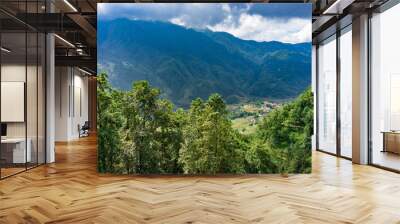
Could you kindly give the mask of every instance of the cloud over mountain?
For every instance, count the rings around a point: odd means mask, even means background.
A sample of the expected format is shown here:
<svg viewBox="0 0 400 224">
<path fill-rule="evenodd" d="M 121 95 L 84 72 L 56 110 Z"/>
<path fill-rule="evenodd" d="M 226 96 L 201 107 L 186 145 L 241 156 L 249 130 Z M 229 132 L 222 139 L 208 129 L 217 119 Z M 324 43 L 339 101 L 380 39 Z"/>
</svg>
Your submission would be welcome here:
<svg viewBox="0 0 400 224">
<path fill-rule="evenodd" d="M 118 18 L 127 18 L 133 20 L 167 21 L 188 28 L 203 29 L 207 28 L 214 31 L 221 31 L 229 33 L 239 38 L 247 40 L 264 41 L 276 41 L 290 43 L 310 42 L 311 38 L 311 4 L 287 4 L 239 3 L 151 3 L 99 3 L 98 8 L 99 20 L 110 20 Z"/>
</svg>

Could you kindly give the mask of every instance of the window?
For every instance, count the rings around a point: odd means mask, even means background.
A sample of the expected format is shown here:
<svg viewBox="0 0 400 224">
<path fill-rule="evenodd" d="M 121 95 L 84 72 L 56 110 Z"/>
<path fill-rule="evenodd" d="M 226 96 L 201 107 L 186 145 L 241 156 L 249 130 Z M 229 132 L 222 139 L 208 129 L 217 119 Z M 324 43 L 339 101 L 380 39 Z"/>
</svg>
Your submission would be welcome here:
<svg viewBox="0 0 400 224">
<path fill-rule="evenodd" d="M 341 31 L 340 42 L 340 94 L 340 151 L 341 155 L 348 158 L 352 158 L 352 37 L 351 26 L 349 26 Z"/>
<path fill-rule="evenodd" d="M 333 36 L 318 46 L 318 54 L 318 109 L 318 149 L 324 151 L 332 153 L 336 153 L 336 74 L 336 36 Z"/>
<path fill-rule="evenodd" d="M 399 57 L 400 47 L 400 34 L 398 26 L 398 21 L 400 21 L 400 4 L 399 4 L 379 14 L 374 15 L 371 20 L 371 38 L 372 42 L 371 55 L 371 64 L 372 68 L 371 75 L 371 109 L 370 113 L 371 125 L 371 141 L 372 139 L 371 158 L 373 164 L 393 169 L 400 170 L 400 105 L 399 101 L 400 97 L 400 61 Z"/>
</svg>

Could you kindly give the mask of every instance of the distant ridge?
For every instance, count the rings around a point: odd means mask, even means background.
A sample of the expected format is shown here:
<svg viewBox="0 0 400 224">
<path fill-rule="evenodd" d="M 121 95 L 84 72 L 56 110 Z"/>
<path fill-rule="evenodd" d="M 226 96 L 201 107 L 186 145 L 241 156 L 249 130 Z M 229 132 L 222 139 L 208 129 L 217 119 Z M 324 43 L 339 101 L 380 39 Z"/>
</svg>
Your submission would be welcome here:
<svg viewBox="0 0 400 224">
<path fill-rule="evenodd" d="M 161 89 L 164 95 L 179 106 L 187 107 L 195 97 L 207 98 L 211 93 L 220 93 L 228 103 L 235 103 L 241 101 L 261 98 L 278 99 L 290 99 L 296 96 L 311 84 L 311 43 L 290 44 L 273 41 L 269 42 L 258 42 L 239 39 L 228 33 L 189 29 L 166 22 L 120 19 L 115 20 L 98 22 L 98 61 L 99 71 L 105 71 L 109 74 L 112 85 L 118 88 L 125 89 L 131 88 L 131 82 L 138 80 L 148 80 L 152 85 Z"/>
</svg>

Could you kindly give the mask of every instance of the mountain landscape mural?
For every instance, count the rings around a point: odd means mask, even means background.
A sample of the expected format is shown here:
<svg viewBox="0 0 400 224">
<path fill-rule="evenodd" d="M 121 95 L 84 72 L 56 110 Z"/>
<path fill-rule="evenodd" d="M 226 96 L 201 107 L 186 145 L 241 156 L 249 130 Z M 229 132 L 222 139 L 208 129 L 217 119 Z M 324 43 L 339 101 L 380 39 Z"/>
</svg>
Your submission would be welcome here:
<svg viewBox="0 0 400 224">
<path fill-rule="evenodd" d="M 208 3 L 204 4 L 178 3 L 170 4 L 133 4 L 103 3 L 98 5 L 98 91 L 98 168 L 100 172 L 131 174 L 208 174 L 231 173 L 235 174 L 254 173 L 311 173 L 311 136 L 313 132 L 313 95 L 310 88 L 311 80 L 311 4 Z"/>
<path fill-rule="evenodd" d="M 259 99 L 272 99 L 280 100 L 291 99 L 295 97 L 309 86 L 311 81 L 311 43 L 288 44 L 275 41 L 265 42 L 259 42 L 239 39 L 228 33 L 222 32 L 213 32 L 209 30 L 196 30 L 165 22 L 122 19 L 108 21 L 100 21 L 98 25 L 101 31 L 98 43 L 99 51 L 107 51 L 107 54 L 100 54 L 98 62 L 100 70 L 107 71 L 113 86 L 126 90 L 131 88 L 131 81 L 148 80 L 150 84 L 160 88 L 165 96 L 179 106 L 188 107 L 193 99 L 198 98 L 207 99 L 210 94 L 215 93 L 222 94 L 228 103 L 237 103 L 243 101 Z"/>
</svg>

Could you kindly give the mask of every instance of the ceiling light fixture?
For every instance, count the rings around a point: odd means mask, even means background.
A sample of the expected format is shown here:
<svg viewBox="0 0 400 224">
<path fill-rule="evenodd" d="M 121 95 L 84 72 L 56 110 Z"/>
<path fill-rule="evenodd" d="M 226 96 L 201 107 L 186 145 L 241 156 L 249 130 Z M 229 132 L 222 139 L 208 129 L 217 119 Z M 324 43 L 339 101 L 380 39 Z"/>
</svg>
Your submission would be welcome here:
<svg viewBox="0 0 400 224">
<path fill-rule="evenodd" d="M 68 45 L 73 48 L 75 48 L 75 45 L 65 39 L 60 36 L 56 34 L 53 35 Z"/>
<path fill-rule="evenodd" d="M 78 54 L 79 55 L 83 55 L 84 54 L 83 49 L 79 48 L 77 48 L 76 51 Z"/>
<path fill-rule="evenodd" d="M 343 13 L 343 9 L 344 9 L 353 3 L 356 0 L 337 0 L 327 8 L 322 14 L 325 15 L 334 14 L 338 15 Z"/>
<path fill-rule="evenodd" d="M 90 76 L 93 75 L 91 73 L 85 70 L 78 67 L 78 71 L 79 70 L 84 73 Z"/>
<path fill-rule="evenodd" d="M 7 53 L 10 53 L 12 51 L 6 48 L 2 47 L 0 48 L 2 52 L 3 51 Z"/>
<path fill-rule="evenodd" d="M 74 12 L 78 12 L 78 11 L 68 0 L 64 0 L 64 3 L 68 5 Z"/>
</svg>

